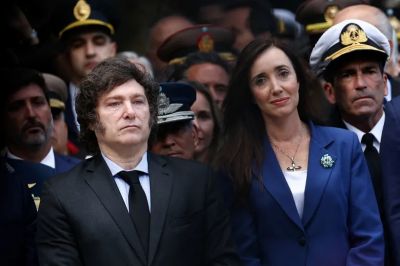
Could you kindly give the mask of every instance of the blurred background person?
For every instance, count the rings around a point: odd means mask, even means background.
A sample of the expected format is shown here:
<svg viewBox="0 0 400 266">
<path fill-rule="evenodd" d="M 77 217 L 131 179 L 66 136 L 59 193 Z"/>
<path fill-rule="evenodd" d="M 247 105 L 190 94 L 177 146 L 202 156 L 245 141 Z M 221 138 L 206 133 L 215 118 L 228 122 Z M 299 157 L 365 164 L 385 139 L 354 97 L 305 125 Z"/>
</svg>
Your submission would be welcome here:
<svg viewBox="0 0 400 266">
<path fill-rule="evenodd" d="M 158 57 L 157 52 L 161 44 L 173 34 L 183 29 L 190 27 L 194 25 L 190 20 L 183 15 L 174 14 L 162 17 L 155 22 L 151 27 L 149 32 L 147 48 L 145 55 L 150 61 L 153 67 L 155 79 L 160 82 L 166 81 L 165 69 L 168 64 L 162 60 Z"/>
<path fill-rule="evenodd" d="M 147 71 L 152 78 L 154 78 L 154 75 L 152 66 L 150 62 L 145 56 L 141 56 L 136 53 L 137 52 L 131 51 L 120 51 L 122 52 L 118 52 L 116 56 L 119 57 L 127 58 L 130 62 L 139 64 L 140 65 Z"/>
<path fill-rule="evenodd" d="M 235 0 L 233 1 L 227 1 L 227 2 L 224 8 L 224 13 L 222 21 L 220 25 L 227 28 L 231 29 L 234 34 L 235 38 L 233 46 L 239 53 L 246 45 L 257 37 L 271 37 L 275 35 L 277 26 L 275 17 L 272 11 L 272 7 L 269 1 L 255 0 Z"/>
<path fill-rule="evenodd" d="M 305 28 L 308 38 L 309 36 L 310 44 L 309 49 L 307 55 L 307 59 L 308 59 L 312 49 L 318 40 L 325 31 L 333 25 L 333 21 L 337 13 L 342 9 L 348 6 L 360 4 L 369 4 L 370 0 L 305 0 L 300 3 L 296 11 L 296 20 L 302 24 Z"/>
<path fill-rule="evenodd" d="M 169 63 L 168 79 L 172 81 L 176 81 L 184 79 L 199 82 L 208 88 L 211 95 L 216 104 L 220 108 L 226 95 L 230 72 L 230 65 L 234 64 L 236 57 L 232 49 L 233 39 L 233 34 L 228 29 L 211 25 L 197 25 L 183 30 L 174 34 L 163 43 L 158 50 L 158 54 L 161 59 Z"/>
<path fill-rule="evenodd" d="M 63 51 L 59 59 L 68 71 L 68 100 L 66 104 L 66 120 L 68 127 L 69 140 L 81 149 L 83 148 L 78 139 L 79 128 L 75 107 L 75 99 L 79 89 L 79 84 L 94 67 L 105 59 L 115 56 L 117 51 L 117 44 L 114 39 L 117 23 L 116 15 L 112 7 L 103 1 L 91 1 L 90 4 L 84 0 L 78 1 L 68 1 L 60 12 L 57 24 L 59 27 L 58 35 Z M 85 151 L 80 151 L 81 157 L 85 156 Z"/>
<path fill-rule="evenodd" d="M 49 91 L 49 98 L 50 104 L 54 125 L 54 131 L 52 137 L 52 145 L 55 151 L 56 152 L 63 155 L 75 155 L 78 153 L 78 149 L 72 142 L 68 141 L 68 129 L 67 125 L 65 121 L 65 105 L 67 101 L 68 95 L 66 83 L 62 79 L 55 75 L 48 73 L 43 73 L 43 77 L 45 81 L 47 87 Z"/>
<path fill-rule="evenodd" d="M 209 90 L 199 82 L 191 81 L 186 81 L 196 89 L 196 99 L 190 108 L 194 113 L 194 122 L 197 128 L 198 136 L 198 143 L 195 148 L 194 159 L 207 164 L 212 164 L 219 146 L 220 132 L 222 124 L 221 123 L 221 115 L 220 111 L 213 100 Z"/>
</svg>

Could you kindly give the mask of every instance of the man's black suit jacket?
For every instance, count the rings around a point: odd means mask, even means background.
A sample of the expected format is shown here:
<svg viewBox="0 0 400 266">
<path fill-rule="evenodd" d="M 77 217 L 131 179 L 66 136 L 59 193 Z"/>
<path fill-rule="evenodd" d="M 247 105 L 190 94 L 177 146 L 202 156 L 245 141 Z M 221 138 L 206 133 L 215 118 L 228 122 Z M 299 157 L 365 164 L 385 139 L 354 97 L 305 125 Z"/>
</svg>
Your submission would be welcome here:
<svg viewBox="0 0 400 266">
<path fill-rule="evenodd" d="M 386 104 L 385 111 L 386 116 L 380 149 L 380 153 L 382 160 L 383 195 L 385 211 L 385 219 L 388 223 L 389 249 L 391 256 L 391 261 L 388 265 L 392 266 L 393 265 L 400 266 L 400 173 L 398 165 L 400 157 L 400 97 L 399 95 Z"/>
<path fill-rule="evenodd" d="M 238 265 L 238 259 L 232 245 L 227 211 L 222 207 L 220 195 L 215 186 L 215 177 L 209 169 L 195 162 L 154 155 L 149 153 L 148 157 L 151 194 L 151 216 L 149 252 L 145 254 L 115 181 L 102 157 L 98 155 L 83 162 L 69 172 L 50 179 L 45 185 L 42 194 L 42 200 L 38 215 L 38 224 L 37 241 L 40 265 L 44 266 L 49 265 L 152 265 L 157 266 Z"/>
<path fill-rule="evenodd" d="M 400 95 L 400 79 L 397 77 L 392 77 L 388 75 L 389 81 L 391 85 L 392 99 Z"/>
</svg>

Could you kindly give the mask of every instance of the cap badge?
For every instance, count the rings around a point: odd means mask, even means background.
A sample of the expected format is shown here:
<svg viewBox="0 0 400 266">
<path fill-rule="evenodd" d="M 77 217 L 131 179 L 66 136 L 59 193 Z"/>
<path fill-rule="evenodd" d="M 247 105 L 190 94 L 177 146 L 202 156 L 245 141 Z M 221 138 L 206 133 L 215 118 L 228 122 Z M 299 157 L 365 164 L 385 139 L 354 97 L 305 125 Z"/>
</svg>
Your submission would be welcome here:
<svg viewBox="0 0 400 266">
<path fill-rule="evenodd" d="M 169 99 L 164 93 L 160 93 L 158 105 L 159 109 L 159 115 L 164 115 L 168 114 L 173 113 L 179 109 L 183 104 L 179 103 L 176 103 L 170 104 L 170 100 Z"/>
<path fill-rule="evenodd" d="M 88 19 L 90 15 L 91 11 L 89 4 L 87 4 L 85 0 L 78 0 L 78 1 L 73 10 L 74 16 L 78 21 L 82 21 Z"/>
<path fill-rule="evenodd" d="M 334 5 L 331 5 L 326 8 L 324 13 L 324 17 L 326 21 L 331 23 L 335 17 L 339 10 L 338 6 Z"/>
<path fill-rule="evenodd" d="M 357 43 L 362 43 L 367 42 L 368 39 L 365 33 L 358 25 L 354 24 L 349 24 L 346 28 L 344 32 L 340 35 L 341 44 L 346 46 Z"/>
<path fill-rule="evenodd" d="M 214 49 L 214 41 L 212 37 L 209 33 L 205 33 L 201 35 L 198 40 L 197 45 L 200 52 L 208 53 L 213 51 Z"/>
</svg>

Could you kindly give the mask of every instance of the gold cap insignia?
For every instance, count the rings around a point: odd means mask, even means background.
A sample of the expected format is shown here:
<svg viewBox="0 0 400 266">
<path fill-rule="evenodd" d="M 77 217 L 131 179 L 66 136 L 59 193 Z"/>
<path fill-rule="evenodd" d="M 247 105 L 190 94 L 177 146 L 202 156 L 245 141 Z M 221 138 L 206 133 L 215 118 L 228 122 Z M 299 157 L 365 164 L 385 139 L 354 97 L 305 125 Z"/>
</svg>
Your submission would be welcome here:
<svg viewBox="0 0 400 266">
<path fill-rule="evenodd" d="M 327 7 L 326 8 L 323 15 L 325 20 L 324 22 L 310 24 L 306 25 L 306 31 L 312 33 L 316 33 L 323 32 L 333 25 L 333 20 L 338 12 L 339 11 L 339 7 L 336 5 L 331 5 Z"/>
<path fill-rule="evenodd" d="M 368 39 L 365 33 L 358 25 L 354 24 L 351 24 L 347 26 L 345 31 L 340 35 L 341 44 L 345 45 L 346 46 L 353 44 L 360 43 L 364 43 L 368 41 Z"/>
<path fill-rule="evenodd" d="M 74 17 L 79 21 L 82 21 L 87 19 L 90 17 L 91 9 L 89 5 L 89 4 L 86 3 L 85 0 L 79 0 L 75 6 L 73 10 Z"/>
<path fill-rule="evenodd" d="M 91 14 L 91 8 L 89 4 L 84 0 L 78 0 L 73 10 L 74 18 L 77 19 L 73 22 L 69 24 L 59 32 L 59 38 L 61 38 L 65 32 L 72 29 L 80 26 L 95 25 L 102 26 L 106 27 L 109 31 L 112 36 L 114 33 L 114 29 L 113 25 L 107 22 L 100 19 L 92 18 L 90 18 Z"/>
<path fill-rule="evenodd" d="M 203 33 L 199 38 L 197 45 L 200 52 L 206 52 L 204 53 L 212 52 L 214 49 L 214 41 L 211 35 L 207 33 Z"/>
<path fill-rule="evenodd" d="M 327 22 L 332 23 L 332 22 L 339 10 L 339 7 L 335 5 L 331 5 L 326 8 L 324 13 L 324 17 Z"/>
</svg>

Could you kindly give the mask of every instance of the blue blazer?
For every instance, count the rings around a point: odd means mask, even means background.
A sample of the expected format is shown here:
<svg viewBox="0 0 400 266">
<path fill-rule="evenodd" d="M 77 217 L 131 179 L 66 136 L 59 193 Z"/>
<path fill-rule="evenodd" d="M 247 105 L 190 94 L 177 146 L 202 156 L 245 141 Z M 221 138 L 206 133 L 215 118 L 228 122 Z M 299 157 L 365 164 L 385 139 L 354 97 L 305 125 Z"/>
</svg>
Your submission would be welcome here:
<svg viewBox="0 0 400 266">
<path fill-rule="evenodd" d="M 35 197 L 40 197 L 43 184 L 48 178 L 57 174 L 63 173 L 69 170 L 79 163 L 80 160 L 71 156 L 62 155 L 55 153 L 55 168 L 50 167 L 42 164 L 28 161 L 24 160 L 19 160 L 7 158 L 7 162 L 14 170 L 16 175 L 21 176 L 25 184 L 29 186 L 31 194 Z"/>
<path fill-rule="evenodd" d="M 32 198 L 27 187 L 23 183 L 21 178 L 15 174 L 4 158 L 0 156 L 0 257 L 1 265 L 30 266 L 34 266 L 39 265 L 37 255 L 34 239 L 36 230 L 36 209 Z"/>
<path fill-rule="evenodd" d="M 236 207 L 232 209 L 232 220 L 234 236 L 244 265 L 251 266 L 265 265 L 272 266 L 296 266 L 300 265 L 315 266 L 336 266 L 369 265 L 380 266 L 384 265 L 384 247 L 383 230 L 377 205 L 367 166 L 358 140 L 355 134 L 343 129 L 310 125 L 311 135 L 303 216 L 299 216 L 290 190 L 287 184 L 270 143 L 266 139 L 265 146 L 265 158 L 261 172 L 262 176 L 262 183 L 254 176 L 250 189 L 248 207 Z M 327 154 L 335 161 L 332 167 L 324 167 L 321 162 L 321 158 Z"/>
<path fill-rule="evenodd" d="M 380 148 L 380 152 L 382 169 L 383 198 L 385 218 L 388 228 L 389 244 L 389 253 L 392 261 L 390 265 L 400 266 L 400 173 L 398 163 L 400 156 L 400 96 L 394 98 L 385 105 L 385 115 L 386 115 L 384 127 L 382 134 L 382 140 Z"/>
</svg>

